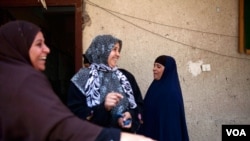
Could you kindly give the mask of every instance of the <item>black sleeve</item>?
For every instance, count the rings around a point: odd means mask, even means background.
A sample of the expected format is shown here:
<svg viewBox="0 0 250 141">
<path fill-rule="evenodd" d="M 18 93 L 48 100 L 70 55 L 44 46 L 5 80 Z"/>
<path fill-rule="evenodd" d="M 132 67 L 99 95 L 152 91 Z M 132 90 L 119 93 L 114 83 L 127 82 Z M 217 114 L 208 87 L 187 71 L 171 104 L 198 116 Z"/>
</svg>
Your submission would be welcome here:
<svg viewBox="0 0 250 141">
<path fill-rule="evenodd" d="M 111 115 L 110 111 L 106 111 L 105 106 L 104 108 L 104 103 L 102 103 L 98 106 L 93 107 L 93 114 L 90 120 L 92 122 L 97 124 L 101 126 L 108 127 L 109 127 L 111 120 Z"/>
<path fill-rule="evenodd" d="M 95 141 L 120 141 L 121 131 L 119 129 L 111 128 L 104 128 L 98 136 Z"/>
<path fill-rule="evenodd" d="M 81 93 L 75 85 L 71 82 L 70 85 L 68 92 L 67 103 L 67 105 L 72 112 L 80 118 L 82 119 L 86 119 L 87 115 L 88 117 L 91 112 L 91 109 L 87 107 L 86 100 L 85 96 L 82 94 Z"/>
<path fill-rule="evenodd" d="M 109 123 L 111 118 L 109 117 L 111 116 L 110 112 L 106 111 L 105 106 L 104 108 L 104 103 L 102 103 L 99 105 L 91 108 L 87 106 L 86 98 L 76 86 L 71 82 L 68 93 L 67 105 L 72 112 L 81 119 L 88 120 L 98 125 L 106 127 Z"/>
</svg>

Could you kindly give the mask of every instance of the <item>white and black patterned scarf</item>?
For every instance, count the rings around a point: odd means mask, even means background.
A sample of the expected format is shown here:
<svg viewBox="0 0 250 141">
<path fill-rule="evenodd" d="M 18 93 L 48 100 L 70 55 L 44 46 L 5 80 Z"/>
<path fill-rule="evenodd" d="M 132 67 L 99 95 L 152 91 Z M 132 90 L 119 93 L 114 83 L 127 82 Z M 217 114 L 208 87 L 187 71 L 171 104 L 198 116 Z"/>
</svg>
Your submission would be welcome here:
<svg viewBox="0 0 250 141">
<path fill-rule="evenodd" d="M 90 67 L 89 78 L 86 83 L 85 86 L 85 91 L 84 95 L 86 96 L 87 104 L 90 107 L 92 107 L 100 104 L 100 94 L 99 90 L 100 88 L 100 84 L 99 80 L 98 71 L 114 71 L 117 76 L 119 80 L 124 91 L 125 92 L 130 104 L 130 108 L 136 108 L 137 105 L 134 98 L 132 88 L 125 75 L 116 68 L 118 67 L 112 68 L 111 68 L 103 64 L 99 64 L 93 63 Z"/>
</svg>

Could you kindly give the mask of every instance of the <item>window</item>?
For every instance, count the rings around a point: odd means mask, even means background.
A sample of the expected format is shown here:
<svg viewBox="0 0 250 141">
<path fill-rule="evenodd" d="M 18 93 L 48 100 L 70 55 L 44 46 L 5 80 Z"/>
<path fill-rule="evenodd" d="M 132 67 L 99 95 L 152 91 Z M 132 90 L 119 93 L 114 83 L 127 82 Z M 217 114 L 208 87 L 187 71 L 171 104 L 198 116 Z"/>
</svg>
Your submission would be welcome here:
<svg viewBox="0 0 250 141">
<path fill-rule="evenodd" d="M 239 52 L 241 53 L 250 54 L 250 26 L 246 26 L 246 25 L 250 25 L 250 1 L 248 0 L 239 0 Z"/>
</svg>

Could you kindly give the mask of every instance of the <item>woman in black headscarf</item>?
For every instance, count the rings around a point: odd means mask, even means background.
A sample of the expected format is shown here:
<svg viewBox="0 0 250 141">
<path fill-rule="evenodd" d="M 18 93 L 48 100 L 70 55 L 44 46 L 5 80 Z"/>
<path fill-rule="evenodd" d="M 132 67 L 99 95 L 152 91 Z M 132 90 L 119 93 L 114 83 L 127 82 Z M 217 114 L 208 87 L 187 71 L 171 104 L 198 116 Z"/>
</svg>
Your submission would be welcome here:
<svg viewBox="0 0 250 141">
<path fill-rule="evenodd" d="M 156 58 L 153 69 L 154 79 L 149 88 L 145 96 L 144 103 L 144 123 L 141 128 L 140 133 L 146 136 L 150 137 L 159 141 L 188 141 L 189 139 L 186 123 L 185 116 L 184 107 L 181 89 L 178 76 L 176 63 L 173 57 L 163 55 Z"/>
<path fill-rule="evenodd" d="M 106 127 L 112 127 L 119 128 L 125 131 L 131 132 L 135 132 L 139 125 L 137 121 L 138 121 L 138 109 L 137 100 L 142 96 L 134 94 L 133 87 L 124 74 L 125 71 L 117 69 L 117 62 L 120 56 L 120 52 L 122 47 L 122 41 L 111 35 L 99 35 L 94 38 L 90 46 L 87 50 L 85 54 L 87 58 L 91 65 L 87 68 L 82 68 L 75 74 L 71 80 L 71 85 L 69 89 L 68 100 L 68 107 L 78 116 L 83 119 L 88 120 L 96 124 Z"/>
<path fill-rule="evenodd" d="M 137 139 L 143 141 L 152 141 L 147 138 L 126 133 L 121 133 L 120 130 L 103 128 L 84 121 L 75 116 L 60 100 L 53 91 L 46 77 L 42 72 L 45 68 L 46 57 L 50 51 L 44 42 L 44 38 L 40 28 L 33 24 L 25 21 L 13 21 L 1 26 L 0 29 L 0 140 L 7 141 L 83 141 L 105 141 L 109 140 L 120 141 L 124 141 Z"/>
</svg>

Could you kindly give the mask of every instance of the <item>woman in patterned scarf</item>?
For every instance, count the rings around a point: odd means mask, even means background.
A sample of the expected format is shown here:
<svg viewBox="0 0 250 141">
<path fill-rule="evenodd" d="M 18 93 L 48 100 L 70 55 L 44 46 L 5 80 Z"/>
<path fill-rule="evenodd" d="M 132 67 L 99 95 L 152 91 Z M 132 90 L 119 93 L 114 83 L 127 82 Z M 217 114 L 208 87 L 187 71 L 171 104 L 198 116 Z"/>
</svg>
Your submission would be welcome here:
<svg viewBox="0 0 250 141">
<path fill-rule="evenodd" d="M 132 122 L 136 121 L 138 108 L 136 100 L 132 87 L 127 78 L 117 67 L 117 62 L 120 56 L 120 52 L 122 47 L 122 41 L 111 35 L 98 35 L 92 42 L 90 46 L 87 50 L 85 54 L 87 58 L 91 64 L 89 68 L 82 68 L 75 74 L 71 80 L 71 84 L 69 89 L 68 100 L 68 107 L 78 116 L 83 119 L 88 120 L 96 124 L 106 127 L 110 127 L 119 128 L 123 130 L 123 131 L 134 132 L 136 128 L 132 126 L 137 126 L 139 125 Z"/>
</svg>

